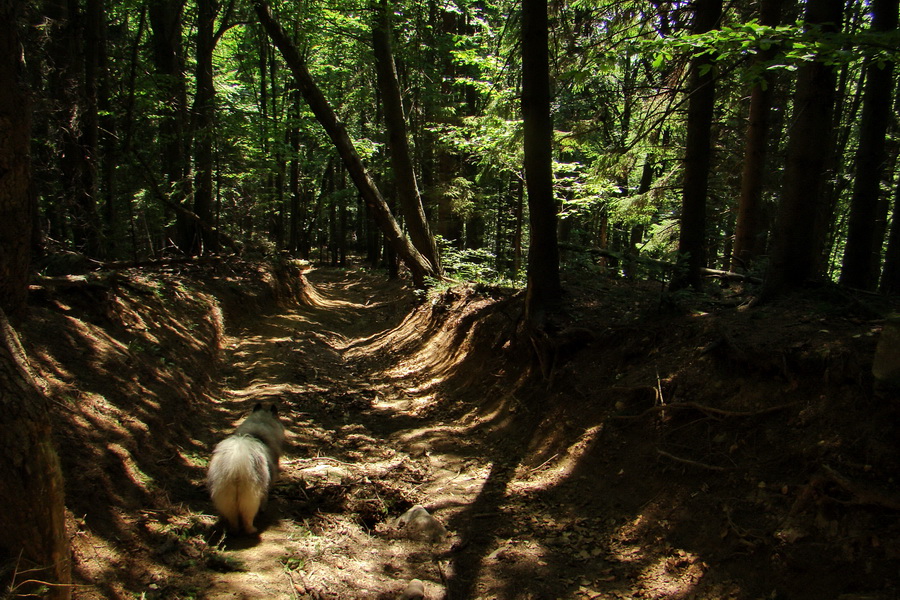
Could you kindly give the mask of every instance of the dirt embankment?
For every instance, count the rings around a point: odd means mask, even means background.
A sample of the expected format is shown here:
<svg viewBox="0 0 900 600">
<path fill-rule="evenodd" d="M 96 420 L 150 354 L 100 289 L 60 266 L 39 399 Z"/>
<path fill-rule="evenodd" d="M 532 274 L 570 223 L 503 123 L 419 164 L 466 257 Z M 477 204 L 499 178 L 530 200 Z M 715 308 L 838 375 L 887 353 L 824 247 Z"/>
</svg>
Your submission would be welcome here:
<svg viewBox="0 0 900 600">
<path fill-rule="evenodd" d="M 157 523 L 185 513 L 188 506 L 204 511 L 203 473 L 211 445 L 225 416 L 217 414 L 216 403 L 222 389 L 221 375 L 227 321 L 298 302 L 302 288 L 299 266 L 287 263 L 276 267 L 230 260 L 201 266 L 181 265 L 153 270 L 133 270 L 66 278 L 47 278 L 32 288 L 30 314 L 17 326 L 39 380 L 52 402 L 56 442 L 64 472 L 77 579 L 86 586 L 75 591 L 85 597 L 131 598 L 150 583 L 147 573 L 171 570 L 179 565 L 157 560 L 184 532 L 177 527 L 158 528 Z"/>
<path fill-rule="evenodd" d="M 530 349 L 510 341 L 520 313 L 519 298 L 461 287 L 420 303 L 401 285 L 361 271 L 278 271 L 242 263 L 195 270 L 126 273 L 97 285 L 41 292 L 22 335 L 56 405 L 57 435 L 67 483 L 80 598 L 396 598 L 412 578 L 422 580 L 427 598 L 759 598 L 888 600 L 900 589 L 898 400 L 872 393 L 870 367 L 882 320 L 847 298 L 806 297 L 752 310 L 739 307 L 740 297 L 669 299 L 652 287 L 620 281 L 568 286 L 567 312 L 535 369 L 522 360 Z M 217 527 L 202 483 L 210 449 L 256 401 L 279 401 L 291 442 L 259 539 L 231 538 Z M 405 539 L 390 527 L 400 513 L 421 503 L 448 529 L 448 536 L 431 543 Z"/>
</svg>

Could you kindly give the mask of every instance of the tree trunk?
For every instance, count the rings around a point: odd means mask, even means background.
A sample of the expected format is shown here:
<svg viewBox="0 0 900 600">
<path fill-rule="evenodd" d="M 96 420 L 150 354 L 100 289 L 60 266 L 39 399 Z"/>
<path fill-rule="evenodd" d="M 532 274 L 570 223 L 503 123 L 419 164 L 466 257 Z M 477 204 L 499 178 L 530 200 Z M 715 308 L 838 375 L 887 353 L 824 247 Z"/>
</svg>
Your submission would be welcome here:
<svg viewBox="0 0 900 600">
<path fill-rule="evenodd" d="M 515 224 L 513 242 L 513 257 L 510 275 L 513 279 L 518 277 L 522 267 L 523 244 L 524 200 L 524 183 L 518 176 L 515 181 L 515 205 L 514 212 Z"/>
<path fill-rule="evenodd" d="M 553 123 L 550 111 L 549 32 L 547 0 L 522 0 L 522 113 L 524 128 L 524 166 L 531 231 L 527 271 L 525 324 L 532 329 L 541 328 L 550 312 L 557 308 L 562 296 L 559 267 L 559 253 L 557 235 L 557 206 L 554 198 L 552 164 Z"/>
<path fill-rule="evenodd" d="M 894 189 L 894 193 L 891 228 L 888 237 L 888 241 L 879 289 L 880 293 L 891 295 L 900 294 L 900 176 L 898 176 Z"/>
<path fill-rule="evenodd" d="M 5 82 L 0 88 L 0 308 L 14 314 L 20 314 L 25 308 L 30 270 L 32 228 L 26 225 L 31 223 L 35 197 L 30 193 L 31 159 L 29 149 L 31 141 L 31 106 L 29 96 L 20 84 L 23 69 L 18 32 L 18 2 L 11 0 L 0 0 L 0 81 Z"/>
<path fill-rule="evenodd" d="M 198 0 L 196 50 L 197 54 L 196 75 L 196 93 L 193 110 L 194 128 L 194 198 L 193 211 L 205 227 L 195 223 L 189 239 L 184 240 L 187 245 L 182 249 L 193 255 L 218 251 L 219 245 L 213 224 L 214 191 L 213 186 L 213 146 L 215 99 L 212 58 L 215 45 L 214 26 L 218 6 L 216 0 Z"/>
<path fill-rule="evenodd" d="M 11 583 L 17 593 L 26 596 L 48 587 L 41 597 L 57 600 L 71 598 L 71 578 L 69 546 L 65 523 L 64 488 L 58 457 L 53 447 L 47 402 L 35 384 L 17 336 L 0 309 L 0 507 L 0 564 L 15 564 L 19 577 Z M 9 12 L 0 7 L 0 15 Z"/>
<path fill-rule="evenodd" d="M 183 59 L 182 18 L 185 0 L 155 0 L 149 3 L 149 17 L 152 33 L 152 52 L 160 98 L 158 105 L 160 111 L 159 130 L 161 170 L 165 178 L 165 194 L 173 203 L 183 207 L 189 191 L 186 187 L 188 157 L 187 120 L 187 97 Z M 189 251 L 197 227 L 183 213 L 176 211 L 176 235 L 179 246 L 184 251 Z"/>
<path fill-rule="evenodd" d="M 288 144 L 291 158 L 289 162 L 288 174 L 290 201 L 290 213 L 288 231 L 288 250 L 292 253 L 296 253 L 300 248 L 300 235 L 303 219 L 301 214 L 302 196 L 300 177 L 300 131 L 298 123 L 299 117 L 299 92 L 295 88 L 289 93 L 288 124 Z M 305 256 L 301 258 L 309 258 Z"/>
<path fill-rule="evenodd" d="M 761 223 L 762 195 L 767 149 L 769 138 L 769 125 L 772 102 L 772 86 L 774 79 L 768 71 L 760 75 L 760 80 L 752 87 L 745 145 L 740 195 L 731 267 L 731 271 L 746 270 L 750 268 L 756 252 L 762 245 L 757 242 L 762 230 Z M 782 0 L 762 0 L 760 7 L 760 22 L 764 25 L 777 26 L 780 22 Z M 761 53 L 756 63 L 762 64 L 774 56 L 775 48 Z"/>
<path fill-rule="evenodd" d="M 856 158 L 856 171 L 849 218 L 847 239 L 843 259 L 840 284 L 866 290 L 875 290 L 878 279 L 884 227 L 875 227 L 875 223 L 883 223 L 886 218 L 886 203 L 879 202 L 885 156 L 885 140 L 888 126 L 892 117 L 891 105 L 893 82 L 893 63 L 886 63 L 882 66 L 872 63 L 866 67 L 865 74 L 866 81 L 860 126 L 860 138 Z M 872 31 L 880 33 L 896 30 L 900 5 L 899 0 L 874 0 L 872 4 L 873 16 Z"/>
<path fill-rule="evenodd" d="M 430 264 L 434 273 L 441 274 L 441 268 L 436 244 L 427 221 L 418 187 L 408 140 L 406 121 L 391 43 L 391 30 L 390 8 L 386 0 L 378 0 L 374 4 L 376 16 L 372 31 L 377 79 L 381 93 L 391 161 L 402 212 L 405 218 L 410 239 L 415 247 Z"/>
<path fill-rule="evenodd" d="M 108 258 L 120 258 L 119 253 L 120 240 L 124 228 L 119 219 L 116 173 L 121 155 L 117 152 L 118 140 L 116 111 L 112 105 L 110 81 L 106 15 L 106 4 L 104 0 L 88 0 L 87 5 L 87 37 L 95 38 L 97 79 L 97 100 L 99 135 L 97 153 L 99 187 L 101 188 L 104 253 Z"/>
<path fill-rule="evenodd" d="M 438 276 L 432 266 L 405 237 L 383 197 L 362 162 L 343 124 L 339 120 L 322 92 L 316 85 L 296 47 L 273 17 L 267 3 L 262 0 L 254 0 L 253 6 L 268 34 L 279 49 L 293 74 L 301 93 L 315 116 L 332 140 L 359 192 L 372 211 L 377 223 L 392 246 L 409 269 L 416 287 L 424 288 L 426 277 Z"/>
<path fill-rule="evenodd" d="M 101 54 L 100 45 L 100 24 L 105 17 L 100 0 L 88 0 L 85 4 L 83 19 L 83 98 L 81 134 L 78 139 L 78 145 L 82 148 L 83 165 L 80 170 L 81 182 L 78 201 L 79 211 L 83 216 L 85 227 L 83 234 L 85 252 L 90 256 L 101 258 L 106 256 L 101 223 L 97 207 L 99 195 L 100 138 L 98 96 Z"/>
<path fill-rule="evenodd" d="M 89 256 L 102 257 L 101 226 L 96 208 L 95 155 L 97 127 L 96 97 L 89 101 L 87 94 L 85 66 L 91 67 L 78 60 L 84 56 L 83 37 L 81 33 L 78 0 L 48 0 L 44 5 L 48 28 L 46 34 L 50 41 L 50 56 L 52 63 L 47 86 L 56 108 L 53 118 L 59 137 L 58 158 L 59 170 L 59 203 L 68 217 L 67 223 L 75 249 Z M 58 226 L 57 235 L 62 234 L 64 227 Z"/>
<path fill-rule="evenodd" d="M 767 299 L 791 287 L 798 286 L 821 273 L 825 236 L 825 212 L 823 193 L 824 182 L 827 178 L 826 167 L 831 151 L 833 140 L 830 127 L 822 126 L 832 122 L 835 88 L 834 68 L 818 61 L 803 64 L 798 70 L 796 91 L 793 102 L 794 112 L 787 152 L 783 190 L 772 243 L 771 259 L 761 297 Z M 843 0 L 808 0 L 805 19 L 810 26 L 820 26 L 824 32 L 835 32 L 841 22 Z"/>
<path fill-rule="evenodd" d="M 701 270 L 706 264 L 706 206 L 711 158 L 711 130 L 715 100 L 715 85 L 714 62 L 710 55 L 693 57 L 690 64 L 689 100 L 685 157 L 679 252 L 686 261 L 686 272 L 674 279 L 672 283 L 673 290 L 689 286 L 699 289 L 702 282 Z M 715 28 L 721 16 L 722 0 L 697 0 L 693 3 L 694 17 L 692 33 L 697 34 L 705 33 Z"/>
</svg>

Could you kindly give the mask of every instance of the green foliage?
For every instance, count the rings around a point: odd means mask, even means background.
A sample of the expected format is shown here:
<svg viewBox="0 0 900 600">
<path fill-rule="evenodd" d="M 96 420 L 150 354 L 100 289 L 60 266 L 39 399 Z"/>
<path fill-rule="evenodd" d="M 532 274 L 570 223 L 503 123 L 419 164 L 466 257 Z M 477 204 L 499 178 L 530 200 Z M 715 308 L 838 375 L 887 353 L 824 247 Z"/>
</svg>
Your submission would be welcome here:
<svg viewBox="0 0 900 600">
<path fill-rule="evenodd" d="M 442 261 L 447 277 L 460 281 L 488 283 L 497 283 L 504 280 L 493 266 L 496 257 L 490 252 L 484 249 L 458 249 L 449 244 L 438 235 L 437 239 L 439 246 Z"/>
<path fill-rule="evenodd" d="M 687 66 L 692 57 L 712 56 L 717 88 L 714 164 L 710 176 L 708 245 L 722 253 L 733 233 L 751 85 L 763 81 L 777 93 L 776 135 L 771 142 L 765 184 L 766 213 L 775 213 L 787 134 L 791 124 L 794 71 L 813 60 L 837 67 L 845 99 L 857 93 L 864 64 L 887 64 L 898 59 L 899 33 L 870 33 L 870 2 L 850 1 L 844 32 L 832 33 L 796 20 L 774 28 L 755 21 L 754 5 L 727 4 L 720 28 L 701 35 L 690 34 L 683 3 L 561 1 L 552 5 L 551 64 L 554 93 L 554 177 L 564 243 L 626 254 L 634 248 L 655 259 L 674 260 L 677 247 L 685 124 Z M 431 2 L 392 1 L 395 58 L 420 186 L 434 230 L 449 229 L 456 242 L 442 242 L 442 252 L 451 278 L 494 282 L 521 276 L 528 244 L 528 216 L 523 199 L 519 4 L 507 0 Z M 223 32 L 214 51 L 216 227 L 262 254 L 287 249 L 292 217 L 306 246 L 322 249 L 327 256 L 339 244 L 378 254 L 372 223 L 324 131 L 301 98 L 288 68 L 263 32 L 248 4 L 237 2 L 232 14 L 219 13 L 215 26 Z M 108 258 L 149 257 L 171 250 L 179 223 L 174 209 L 161 198 L 192 208 L 193 175 L 191 107 L 195 95 L 196 3 L 187 1 L 181 24 L 183 77 L 158 72 L 154 34 L 142 1 L 111 0 L 106 11 L 108 71 L 97 117 L 114 120 L 114 141 L 92 154 L 112 164 L 112 177 L 97 180 L 97 212 L 111 215 L 104 228 L 116 243 Z M 394 187 L 374 73 L 371 40 L 372 12 L 369 0 L 304 3 L 271 0 L 273 12 L 301 50 L 312 75 L 335 110 L 384 195 L 393 202 Z M 59 109 L 64 100 L 54 88 L 53 23 L 37 18 L 26 51 L 36 101 L 34 157 L 42 226 L 63 243 L 73 244 L 74 211 L 61 165 L 64 131 L 82 126 Z M 833 271 L 843 246 L 858 134 L 858 103 L 842 102 L 833 124 L 840 146 L 833 159 L 836 169 L 828 183 L 834 214 L 830 244 Z M 182 131 L 169 126 L 177 109 L 163 91 L 183 85 Z M 180 141 L 183 165 L 178 174 L 166 173 L 165 155 Z"/>
</svg>

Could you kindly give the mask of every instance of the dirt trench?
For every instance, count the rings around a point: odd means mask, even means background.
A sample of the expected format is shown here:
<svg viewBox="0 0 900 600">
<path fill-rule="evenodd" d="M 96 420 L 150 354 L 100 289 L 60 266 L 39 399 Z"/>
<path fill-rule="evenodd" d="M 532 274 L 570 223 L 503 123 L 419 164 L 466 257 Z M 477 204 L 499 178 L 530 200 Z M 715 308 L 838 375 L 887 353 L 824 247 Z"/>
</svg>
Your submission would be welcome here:
<svg viewBox="0 0 900 600">
<path fill-rule="evenodd" d="M 257 402 L 277 402 L 290 437 L 281 472 L 266 512 L 259 517 L 264 528 L 258 538 L 229 537 L 216 530 L 218 546 L 227 565 L 204 585 L 202 597 L 212 600 L 243 598 L 396 598 L 413 578 L 423 581 L 428 598 L 443 598 L 452 566 L 446 555 L 458 539 L 450 533 L 427 542 L 407 539 L 392 525 L 399 514 L 416 504 L 424 504 L 442 524 L 478 497 L 491 466 L 476 452 L 477 442 L 467 434 L 468 424 L 445 422 L 427 413 L 435 401 L 434 390 L 452 364 L 452 348 L 420 348 L 413 355 L 397 356 L 391 348 L 423 342 L 421 324 L 410 311 L 414 301 L 408 290 L 377 278 L 344 271 L 314 270 L 307 273 L 306 303 L 286 311 L 242 319 L 225 341 L 226 391 L 216 409 L 220 414 L 242 415 Z"/>
<path fill-rule="evenodd" d="M 754 311 L 736 310 L 728 299 L 691 298 L 705 310 L 672 311 L 647 284 L 603 281 L 570 288 L 568 319 L 543 378 L 528 370 L 509 342 L 520 310 L 517 296 L 463 285 L 421 302 L 402 284 L 362 270 L 315 269 L 283 276 L 269 266 L 239 262 L 207 268 L 128 273 L 100 285 L 68 287 L 36 296 L 33 317 L 24 331 L 26 347 L 55 407 L 55 427 L 66 483 L 78 600 L 317 599 L 396 599 L 412 578 L 422 580 L 429 600 L 792 599 L 890 600 L 900 591 L 900 524 L 897 520 L 897 405 L 871 392 L 867 374 L 881 322 L 830 300 L 804 298 Z M 290 436 L 281 474 L 256 538 L 225 535 L 213 513 L 204 482 L 210 451 L 257 402 L 278 402 Z M 417 503 L 431 511 L 449 533 L 429 542 L 406 539 L 390 526 Z"/>
</svg>

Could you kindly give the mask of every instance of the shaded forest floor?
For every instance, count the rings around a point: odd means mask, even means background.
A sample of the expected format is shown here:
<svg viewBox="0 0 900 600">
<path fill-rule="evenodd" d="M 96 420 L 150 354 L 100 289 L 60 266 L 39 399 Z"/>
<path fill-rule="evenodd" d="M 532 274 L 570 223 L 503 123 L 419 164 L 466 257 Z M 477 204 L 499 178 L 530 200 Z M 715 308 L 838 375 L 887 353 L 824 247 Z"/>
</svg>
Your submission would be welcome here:
<svg viewBox="0 0 900 600">
<path fill-rule="evenodd" d="M 289 262 L 277 268 L 237 262 L 120 273 L 70 285 L 44 285 L 34 291 L 30 319 L 18 326 L 28 353 L 53 402 L 57 441 L 63 463 L 79 598 L 252 599 L 396 599 L 412 578 L 421 579 L 428 599 L 682 598 L 886 600 L 900 595 L 900 405 L 897 398 L 872 392 L 870 368 L 885 306 L 870 306 L 843 294 L 824 291 L 749 310 L 738 295 L 662 297 L 658 285 L 613 281 L 568 286 L 566 318 L 552 344 L 540 344 L 542 370 L 528 368 L 527 353 L 513 340 L 521 297 L 460 286 L 421 303 L 401 284 L 358 269 L 301 269 Z M 218 525 L 203 484 L 210 449 L 258 402 L 278 402 L 290 437 L 280 476 L 257 538 L 229 537 Z M 397 517 L 416 503 L 425 506 L 448 532 L 429 541 L 409 540 L 394 526 Z"/>
</svg>

